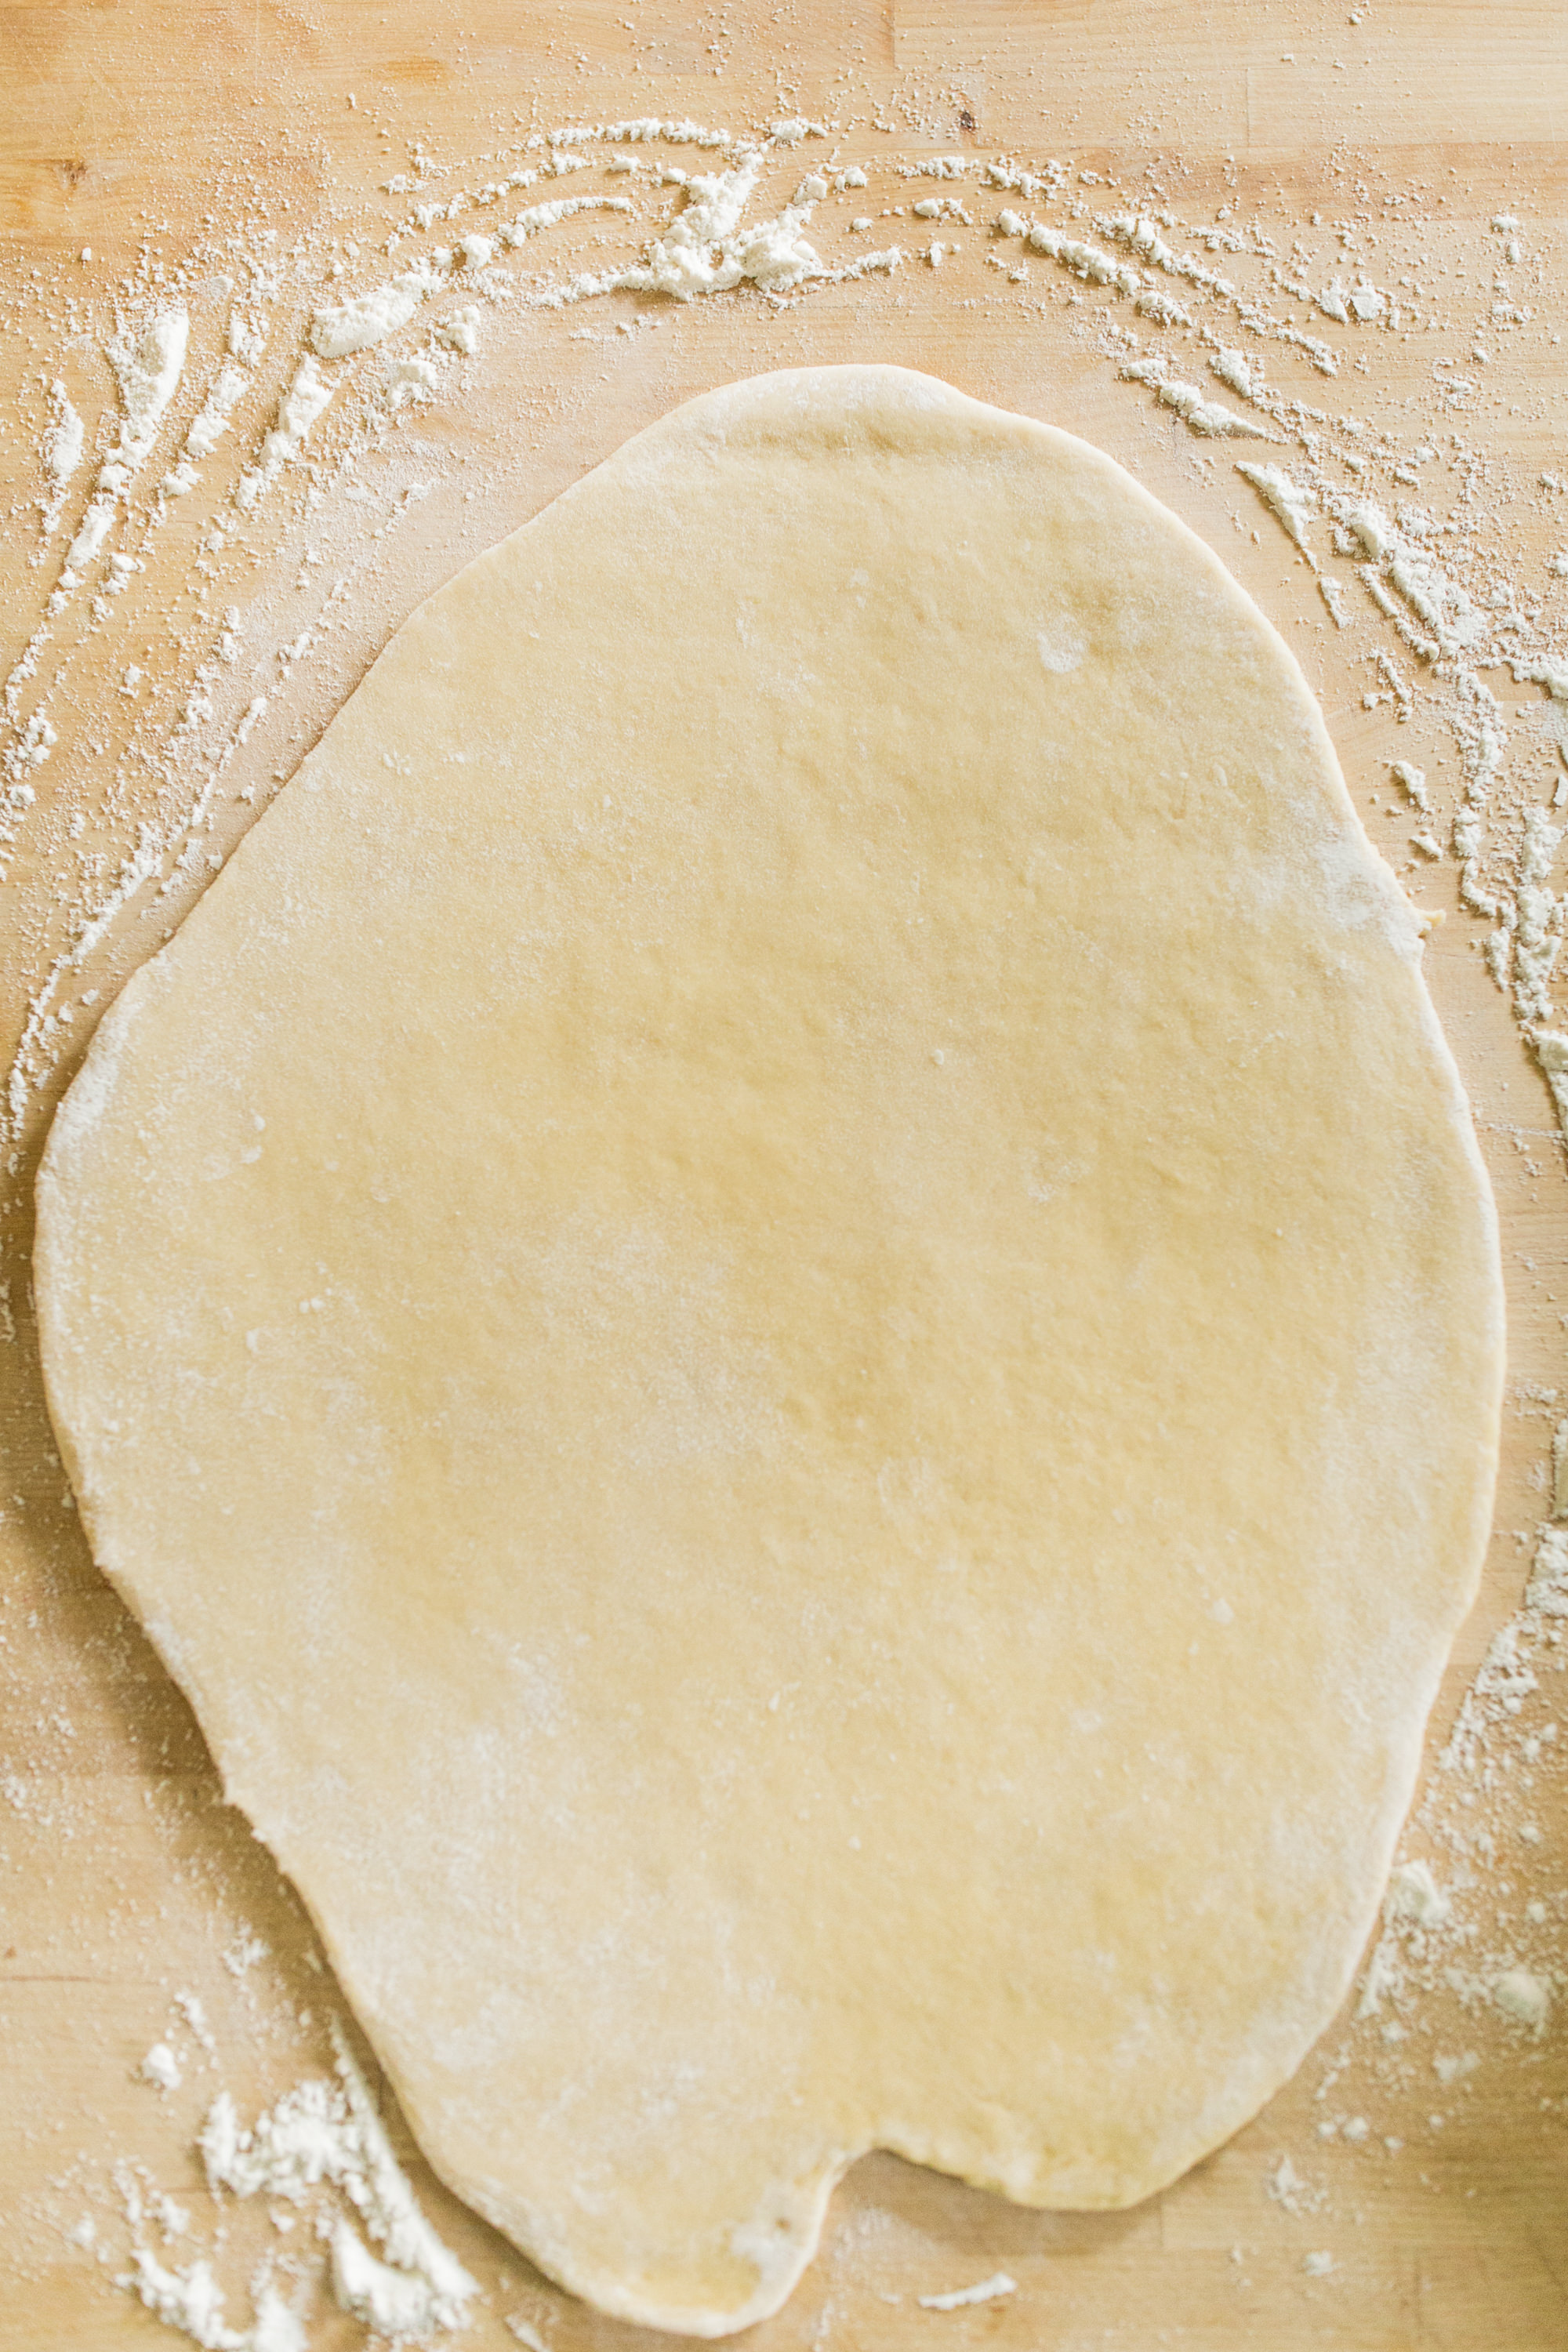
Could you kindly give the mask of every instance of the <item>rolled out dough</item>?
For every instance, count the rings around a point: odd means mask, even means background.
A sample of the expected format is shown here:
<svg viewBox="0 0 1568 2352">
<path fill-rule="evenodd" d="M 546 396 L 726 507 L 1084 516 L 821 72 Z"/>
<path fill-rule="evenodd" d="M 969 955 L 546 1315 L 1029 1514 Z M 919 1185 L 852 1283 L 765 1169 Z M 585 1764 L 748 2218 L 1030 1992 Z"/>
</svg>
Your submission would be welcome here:
<svg viewBox="0 0 1568 2352">
<path fill-rule="evenodd" d="M 1479 1567 L 1494 1472 L 1502 1309 L 1491 1206 L 1458 1080 L 1421 983 L 1417 920 L 1363 835 L 1296 663 L 1214 557 L 1112 463 L 1072 438 L 894 368 L 771 374 L 695 400 L 640 436 L 416 611 L 168 947 L 125 988 L 56 1119 L 39 1186 L 38 1293 L 51 1405 L 95 1552 L 193 1701 L 229 1789 L 300 1889 L 425 2151 L 448 2182 L 557 2278 L 606 2310 L 667 2328 L 722 2335 L 778 2306 L 810 2256 L 835 2179 L 878 2146 L 1042 2207 L 1121 2206 L 1155 2191 L 1239 2126 L 1294 2069 L 1344 1995 L 1414 1784 L 1425 1717 Z"/>
</svg>

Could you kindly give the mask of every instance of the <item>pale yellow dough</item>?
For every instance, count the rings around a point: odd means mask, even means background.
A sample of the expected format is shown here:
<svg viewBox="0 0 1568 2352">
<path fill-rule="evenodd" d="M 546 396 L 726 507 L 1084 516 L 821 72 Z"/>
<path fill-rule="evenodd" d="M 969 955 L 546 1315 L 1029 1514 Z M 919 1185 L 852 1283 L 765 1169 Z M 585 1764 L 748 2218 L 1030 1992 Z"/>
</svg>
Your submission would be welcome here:
<svg viewBox="0 0 1568 2352">
<path fill-rule="evenodd" d="M 38 1293 L 51 1404 L 94 1549 L 193 1701 L 229 1790 L 299 1887 L 425 2151 L 447 2181 L 563 2283 L 615 2314 L 717 2336 L 775 2309 L 812 2252 L 831 2185 L 858 2152 L 881 2146 L 1038 2206 L 1119 2206 L 1149 2195 L 1237 2129 L 1293 2070 L 1344 1996 L 1413 1788 L 1426 1714 L 1479 1570 L 1493 1480 L 1502 1336 L 1494 1217 L 1459 1086 L 1420 980 L 1417 921 L 1359 828 L 1320 716 L 1290 654 L 1205 548 L 1113 464 L 1077 440 L 895 368 L 781 373 L 705 395 L 646 433 L 417 610 L 171 943 L 123 992 L 56 1120 L 39 1187 Z"/>
</svg>

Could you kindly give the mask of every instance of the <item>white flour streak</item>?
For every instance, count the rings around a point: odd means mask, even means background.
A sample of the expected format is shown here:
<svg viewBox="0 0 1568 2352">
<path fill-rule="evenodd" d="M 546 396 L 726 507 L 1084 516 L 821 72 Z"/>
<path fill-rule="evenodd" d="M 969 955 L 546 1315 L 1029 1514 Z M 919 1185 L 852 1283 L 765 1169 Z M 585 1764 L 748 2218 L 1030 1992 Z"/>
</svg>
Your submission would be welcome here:
<svg viewBox="0 0 1568 2352">
<path fill-rule="evenodd" d="M 180 463 L 164 477 L 163 488 L 166 495 L 178 496 L 191 488 L 200 478 L 196 462 L 211 456 L 228 427 L 231 413 L 251 382 L 248 373 L 231 359 L 224 360 L 202 405 L 187 430 Z"/>
<path fill-rule="evenodd" d="M 972 2286 L 942 2294 L 923 2295 L 916 2298 L 921 2308 L 943 2312 L 977 2305 L 1007 2296 L 1016 2292 L 1016 2283 L 1007 2273 L 1000 2272 Z"/>
<path fill-rule="evenodd" d="M 1120 372 L 1125 380 L 1143 383 L 1154 391 L 1162 404 L 1174 410 L 1190 430 L 1203 437 L 1225 437 L 1274 441 L 1281 437 L 1268 427 L 1207 399 L 1200 387 L 1171 376 L 1163 360 L 1125 362 Z"/>
<path fill-rule="evenodd" d="M 545 228 L 555 226 L 571 218 L 596 210 L 628 215 L 635 209 L 628 198 L 615 196 L 581 196 L 550 201 L 530 207 L 499 230 L 499 243 L 515 247 Z"/>
<path fill-rule="evenodd" d="M 69 482 L 80 463 L 84 448 L 84 429 L 81 418 L 71 403 L 64 382 L 57 377 L 50 385 L 51 417 L 40 442 L 40 457 L 49 485 L 43 505 L 43 535 L 47 540 L 57 528 Z"/>
<path fill-rule="evenodd" d="M 241 509 L 254 508 L 285 467 L 298 457 L 306 438 L 332 398 L 335 387 L 322 378 L 314 357 L 303 358 L 280 402 L 276 423 L 264 438 L 256 466 L 242 476 L 235 495 Z"/>
<path fill-rule="evenodd" d="M 189 333 L 189 314 L 181 308 L 157 317 L 135 343 L 121 338 L 109 348 L 121 390 L 122 409 L 115 447 L 100 469 L 94 493 L 68 549 L 64 569 L 50 602 L 50 611 L 58 614 L 101 550 L 113 525 L 118 504 L 153 452 L 165 412 L 180 382 Z"/>
<path fill-rule="evenodd" d="M 1285 471 L 1274 466 L 1261 466 L 1237 460 L 1237 471 L 1250 483 L 1298 547 L 1307 550 L 1307 528 L 1314 502 L 1311 491 L 1296 484 Z"/>
<path fill-rule="evenodd" d="M 1094 284 L 1115 287 L 1123 293 L 1136 293 L 1143 283 L 1138 273 L 1117 262 L 1112 257 L 1081 240 L 1060 232 L 1045 223 L 1035 223 L 1028 230 L 1026 241 L 1030 248 L 1060 262 L 1076 275 Z"/>
<path fill-rule="evenodd" d="M 553 142 L 567 139 L 599 138 L 607 142 L 689 144 L 704 149 L 730 149 L 735 142 L 728 131 L 699 124 L 689 119 L 673 120 L 647 117 L 616 122 L 589 131 L 579 129 L 558 131 L 549 135 Z"/>
<path fill-rule="evenodd" d="M 317 310 L 312 322 L 310 342 L 318 357 L 335 361 L 377 343 L 406 324 L 438 279 L 424 270 L 407 272 L 376 289 L 352 299 L 341 306 Z"/>
</svg>

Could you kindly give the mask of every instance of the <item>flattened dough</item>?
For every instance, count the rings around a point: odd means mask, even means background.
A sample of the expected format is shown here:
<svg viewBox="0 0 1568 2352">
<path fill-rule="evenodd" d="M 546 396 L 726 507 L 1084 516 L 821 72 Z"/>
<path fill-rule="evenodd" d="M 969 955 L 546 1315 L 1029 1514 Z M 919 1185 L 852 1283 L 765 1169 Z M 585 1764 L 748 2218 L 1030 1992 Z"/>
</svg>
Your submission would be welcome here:
<svg viewBox="0 0 1568 2352">
<path fill-rule="evenodd" d="M 1421 982 L 1416 920 L 1360 830 L 1310 693 L 1284 646 L 1200 541 L 1091 447 L 902 370 L 863 366 L 773 374 L 699 398 L 643 435 L 418 609 L 168 947 L 125 988 L 56 1119 L 39 1186 L 38 1290 L 51 1404 L 94 1550 L 193 1701 L 229 1789 L 300 1890 L 425 2152 L 451 2185 L 562 2282 L 615 2314 L 717 2336 L 775 2309 L 810 2255 L 833 2180 L 875 2145 L 1044 2207 L 1121 2206 L 1150 2194 L 1236 2130 L 1293 2070 L 1344 1995 L 1414 1784 L 1425 1716 L 1479 1570 L 1494 1476 L 1502 1319 L 1493 1214 L 1459 1086 Z"/>
</svg>

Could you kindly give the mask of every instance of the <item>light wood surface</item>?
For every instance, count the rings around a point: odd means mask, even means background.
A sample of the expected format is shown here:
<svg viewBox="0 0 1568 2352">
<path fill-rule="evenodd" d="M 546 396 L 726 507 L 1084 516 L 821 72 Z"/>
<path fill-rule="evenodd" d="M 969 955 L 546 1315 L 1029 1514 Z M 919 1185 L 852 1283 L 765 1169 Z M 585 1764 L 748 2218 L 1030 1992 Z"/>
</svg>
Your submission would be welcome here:
<svg viewBox="0 0 1568 2352">
<path fill-rule="evenodd" d="M 1563 387 L 1568 15 L 1551 5 L 1135 7 L 1118 0 L 848 0 L 682 11 L 637 0 L 537 7 L 327 0 L 195 6 L 0 5 L 3 476 L 14 504 L 0 562 L 6 664 L 28 640 L 54 572 L 37 563 L 37 434 L 58 374 L 91 425 L 113 396 L 101 350 L 112 294 L 141 272 L 138 314 L 197 238 L 278 236 L 279 328 L 226 456 L 153 542 L 121 605 L 72 647 L 54 708 L 62 742 L 37 784 L 43 811 L 0 897 L 5 1059 L 83 894 L 76 835 L 118 856 L 168 789 L 150 702 L 190 673 L 208 615 L 242 604 L 246 642 L 213 691 L 231 719 L 267 686 L 269 706 L 234 760 L 202 857 L 110 932 L 80 977 L 106 997 L 149 952 L 418 597 L 685 394 L 764 367 L 869 357 L 902 362 L 1079 433 L 1120 459 L 1215 547 L 1302 657 L 1374 838 L 1405 866 L 1411 817 L 1386 787 L 1388 761 L 1415 760 L 1450 797 L 1458 770 L 1435 699 L 1402 725 L 1378 689 L 1371 627 L 1333 630 L 1308 567 L 1217 451 L 1118 374 L 1098 342 L 1099 296 L 1040 267 L 1020 286 L 989 264 L 985 199 L 943 268 L 827 288 L 780 308 L 748 291 L 688 307 L 630 295 L 568 315 L 505 306 L 486 325 L 484 360 L 454 389 L 221 551 L 200 545 L 294 360 L 326 237 L 384 236 L 410 201 L 384 188 L 417 139 L 459 185 L 535 124 L 694 115 L 742 130 L 790 111 L 847 124 L 834 144 L 870 167 L 868 213 L 914 201 L 899 168 L 937 152 L 1059 159 L 1121 187 L 1159 187 L 1187 224 L 1244 217 L 1328 257 L 1343 225 L 1380 270 L 1426 273 L 1443 321 L 1361 344 L 1317 321 L 1345 359 L 1332 383 L 1271 350 L 1271 380 L 1326 410 L 1413 439 L 1432 416 L 1433 362 L 1492 347 L 1439 464 L 1479 467 L 1514 571 L 1549 596 L 1568 517 L 1539 478 L 1568 464 Z M 27 1201 L 46 1118 L 90 1026 L 84 1014 L 16 1139 L 0 1233 L 16 1340 L 0 1348 L 0 2345 L 90 2351 L 176 2340 L 109 2283 L 126 2243 L 111 2168 L 132 2160 L 191 2210 L 195 2236 L 232 2229 L 223 2264 L 236 2305 L 269 2228 L 251 2209 L 215 2215 L 190 2147 L 219 2084 L 248 2112 L 328 2062 L 327 2019 L 340 2008 L 298 1904 L 223 1797 L 191 1715 L 86 1557 L 49 1444 L 26 1289 Z M 787 2310 L 747 2338 L 763 2352 L 982 2344 L 1057 2352 L 1319 2347 L 1542 2352 L 1568 2341 L 1568 2027 L 1533 2042 L 1433 1996 L 1401 2080 L 1388 2048 L 1342 2024 L 1262 2117 L 1172 2191 L 1125 2215 L 1033 2215 L 880 2156 L 856 2166 L 837 2198 L 822 2255 Z M 1433 1727 L 1439 1742 L 1496 1627 L 1518 1606 L 1555 1412 L 1540 1391 L 1568 1388 L 1568 1180 L 1546 1090 L 1482 965 L 1448 861 L 1410 878 L 1446 918 L 1427 950 L 1429 981 L 1471 1094 L 1502 1217 L 1510 1308 L 1510 1400 L 1491 1565 Z M 468 2343 L 506 2347 L 513 2314 L 556 2352 L 668 2342 L 596 2318 L 556 2291 L 443 2192 L 403 2142 L 426 2210 L 487 2290 Z M 1568 1890 L 1568 1801 L 1544 1769 L 1531 1798 L 1542 1841 L 1505 1862 L 1488 1900 L 1511 1909 Z M 182 1990 L 200 1995 L 218 2047 L 165 2095 L 135 2079 Z M 1527 319 L 1509 332 L 1492 320 L 1500 211 L 1528 220 Z M 1552 750 L 1530 746 L 1541 694 L 1490 674 L 1537 792 Z M 194 353 L 216 354 L 228 302 L 212 259 L 189 290 Z M 1001 2302 L 941 2314 L 915 2301 L 1005 2269 L 1018 2287 Z M 1458 2088 L 1438 2089 L 1429 2058 L 1463 2046 L 1481 2062 Z M 322 2303 L 310 2341 L 325 2352 L 363 2334 Z M 331 577 L 350 581 L 297 665 L 279 654 L 322 609 Z M 1296 2211 L 1268 2192 L 1282 2155 L 1309 2184 Z M 1342 2106 L 1372 2125 L 1358 2146 L 1317 2134 Z M 1316 2095 L 1342 2044 L 1349 2068 L 1326 2101 Z M 100 2250 L 67 2235 L 91 2212 Z M 579 267 L 607 256 L 584 231 Z"/>
</svg>

